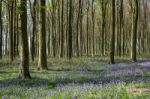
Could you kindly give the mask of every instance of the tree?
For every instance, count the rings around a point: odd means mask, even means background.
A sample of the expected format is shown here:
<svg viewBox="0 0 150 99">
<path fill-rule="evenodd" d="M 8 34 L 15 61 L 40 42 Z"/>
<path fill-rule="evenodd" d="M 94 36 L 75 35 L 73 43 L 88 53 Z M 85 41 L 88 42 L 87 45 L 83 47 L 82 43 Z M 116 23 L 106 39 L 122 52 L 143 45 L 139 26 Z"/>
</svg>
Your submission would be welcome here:
<svg viewBox="0 0 150 99">
<path fill-rule="evenodd" d="M 14 0 L 14 20 L 13 18 L 14 22 L 13 25 L 14 23 L 14 30 L 13 41 L 14 39 L 13 44 L 13 56 L 16 57 L 18 56 L 18 51 L 17 53 L 18 49 L 18 44 L 17 46 L 18 38 L 18 32 L 19 28 L 18 27 L 18 22 L 17 24 L 18 20 L 17 7 L 17 0 Z"/>
<path fill-rule="evenodd" d="M 14 0 L 10 1 L 11 6 L 10 15 L 10 58 L 12 62 L 14 59 L 14 42 L 13 44 L 14 40 L 13 38 L 14 34 Z"/>
<path fill-rule="evenodd" d="M 0 60 L 2 57 L 2 40 L 3 42 L 2 37 L 3 39 L 2 34 L 3 30 L 2 23 L 2 14 L 1 16 L 2 12 L 2 0 L 0 0 Z"/>
<path fill-rule="evenodd" d="M 72 45 L 72 16 L 73 18 L 72 9 L 72 0 L 69 0 L 69 16 L 68 29 L 68 56 L 71 60 L 72 56 L 72 48 L 73 50 Z"/>
<path fill-rule="evenodd" d="M 81 11 L 80 13 L 81 6 L 81 2 L 80 4 L 81 0 L 77 0 L 79 1 L 78 13 L 77 18 L 76 31 L 76 36 L 77 34 L 76 39 L 76 48 L 78 58 L 80 55 L 80 43 L 81 45 L 80 38 L 79 27 L 80 19 L 80 15 Z"/>
<path fill-rule="evenodd" d="M 132 61 L 136 62 L 137 60 L 137 55 L 136 57 L 137 49 L 137 33 L 138 19 L 138 11 L 139 13 L 138 8 L 139 10 L 138 4 L 138 0 L 134 0 L 135 8 L 134 6 L 133 13 L 133 17 L 132 15 L 133 19 L 133 23 L 132 26 L 133 24 L 132 28 L 133 28 L 132 34 L 131 38 L 132 36 L 131 40 L 132 38 L 132 43 L 131 46 L 132 44 L 131 51 L 131 55 Z"/>
<path fill-rule="evenodd" d="M 56 43 L 57 45 L 56 40 L 56 19 L 55 21 L 56 15 L 56 9 L 57 5 L 56 7 L 56 1 L 54 0 L 51 1 L 52 5 L 52 22 L 51 20 L 52 24 L 52 43 L 53 47 L 52 45 L 53 49 L 53 55 L 55 58 L 56 54 Z"/>
<path fill-rule="evenodd" d="M 96 1 L 92 0 L 92 56 L 96 55 L 95 54 L 95 15 L 94 2 Z"/>
<path fill-rule="evenodd" d="M 28 47 L 29 49 L 28 45 L 28 41 L 27 30 L 27 1 L 25 0 L 21 0 L 20 8 L 21 12 L 20 16 L 21 20 L 21 31 L 20 35 L 21 43 L 20 41 L 21 47 L 20 53 L 21 57 L 21 63 L 19 75 L 19 78 L 24 79 L 30 79 L 31 77 L 29 71 L 29 52 Z"/>
<path fill-rule="evenodd" d="M 87 2 L 87 15 L 86 22 L 87 20 L 86 24 L 87 22 L 86 28 L 87 36 L 86 41 L 87 39 L 87 49 L 86 47 L 87 51 L 87 56 L 89 56 L 89 15 L 88 17 L 89 13 L 89 0 Z"/>
<path fill-rule="evenodd" d="M 121 45 L 123 40 L 121 39 L 122 35 L 123 31 L 122 33 L 123 23 L 123 0 L 117 0 L 117 11 L 116 16 L 117 14 L 116 18 L 117 16 L 117 22 L 116 23 L 117 27 L 116 25 L 117 29 L 116 32 L 117 30 L 116 35 L 116 51 L 117 53 L 116 54 L 120 56 L 121 56 L 121 50 L 122 52 Z"/>
<path fill-rule="evenodd" d="M 61 14 L 61 50 L 60 57 L 63 57 L 64 55 L 64 0 L 61 0 L 61 5 L 62 3 L 61 8 L 62 6 L 61 11 L 62 9 Z"/>
<path fill-rule="evenodd" d="M 36 9 L 37 5 L 37 0 L 34 0 L 33 4 L 33 8 L 32 9 L 30 8 L 31 12 L 31 14 L 33 22 L 33 26 L 31 38 L 31 57 L 32 61 L 34 61 L 35 53 L 35 35 L 37 31 L 37 25 L 36 27 L 37 23 L 37 13 Z M 30 3 L 30 7 L 31 7 L 31 1 L 29 0 Z"/>
<path fill-rule="evenodd" d="M 115 0 L 112 0 L 112 28 L 111 41 L 111 47 L 110 52 L 111 50 L 110 55 L 110 63 L 115 64 L 114 56 L 115 54 L 115 20 L 116 22 L 115 16 L 116 12 L 115 7 Z"/>
<path fill-rule="evenodd" d="M 108 1 L 106 0 L 101 0 L 101 5 L 102 19 L 102 36 L 101 37 L 102 41 L 101 46 L 101 52 L 103 57 L 104 55 L 105 49 L 104 51 L 105 43 L 104 45 L 105 41 L 104 43 L 105 39 L 105 35 L 106 21 L 106 17 L 107 5 Z"/>
<path fill-rule="evenodd" d="M 46 0 L 41 0 L 40 4 L 41 2 L 41 9 L 40 10 L 41 14 L 40 18 L 41 22 L 41 30 L 39 34 L 39 58 L 38 65 L 38 69 L 48 69 L 47 65 L 47 61 L 46 48 L 46 7 L 45 9 L 46 5 Z"/>
</svg>

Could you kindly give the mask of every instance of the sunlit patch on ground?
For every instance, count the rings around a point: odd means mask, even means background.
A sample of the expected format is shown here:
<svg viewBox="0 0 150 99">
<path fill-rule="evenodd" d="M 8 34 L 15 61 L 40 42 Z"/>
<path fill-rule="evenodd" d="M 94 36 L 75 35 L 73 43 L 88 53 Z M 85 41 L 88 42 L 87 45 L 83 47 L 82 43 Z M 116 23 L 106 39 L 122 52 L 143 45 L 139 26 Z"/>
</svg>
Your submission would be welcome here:
<svg viewBox="0 0 150 99">
<path fill-rule="evenodd" d="M 140 94 L 150 92 L 150 89 L 146 88 L 130 88 L 126 90 L 130 93 L 136 94 Z"/>
</svg>

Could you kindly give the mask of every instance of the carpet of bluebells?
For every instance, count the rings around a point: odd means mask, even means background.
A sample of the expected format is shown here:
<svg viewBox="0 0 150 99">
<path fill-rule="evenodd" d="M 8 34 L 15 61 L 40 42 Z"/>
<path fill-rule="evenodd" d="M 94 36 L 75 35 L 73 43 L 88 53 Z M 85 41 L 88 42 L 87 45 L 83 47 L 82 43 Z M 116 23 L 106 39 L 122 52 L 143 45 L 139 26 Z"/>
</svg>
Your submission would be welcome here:
<svg viewBox="0 0 150 99">
<path fill-rule="evenodd" d="M 95 57 L 91 58 L 73 58 L 72 60 L 64 59 L 53 59 L 49 58 L 48 61 L 49 70 L 43 71 L 37 71 L 37 61 L 31 63 L 30 70 L 32 78 L 31 80 L 20 80 L 16 79 L 18 72 L 19 66 L 17 60 L 11 64 L 7 58 L 0 60 L 0 98 L 5 99 L 150 99 L 150 60 L 146 59 L 141 59 L 136 63 L 132 62 L 128 59 L 123 58 L 123 59 L 118 58 L 115 65 L 108 64 L 108 59 L 106 58 L 100 59 L 102 58 Z"/>
</svg>

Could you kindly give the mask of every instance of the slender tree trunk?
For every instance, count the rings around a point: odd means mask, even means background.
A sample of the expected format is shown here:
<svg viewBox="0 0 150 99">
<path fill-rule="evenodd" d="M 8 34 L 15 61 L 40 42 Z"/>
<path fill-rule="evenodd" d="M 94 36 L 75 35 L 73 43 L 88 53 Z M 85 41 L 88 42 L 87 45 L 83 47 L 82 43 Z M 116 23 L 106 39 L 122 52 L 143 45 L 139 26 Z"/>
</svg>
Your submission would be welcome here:
<svg viewBox="0 0 150 99">
<path fill-rule="evenodd" d="M 122 41 L 123 28 L 124 28 L 123 25 L 124 22 L 123 21 L 124 15 L 123 17 L 123 12 L 124 4 L 123 6 L 124 0 L 121 0 L 120 3 L 120 11 L 119 9 L 120 16 L 120 20 L 119 18 L 120 22 L 120 25 L 119 30 L 120 34 L 119 41 L 120 41 L 119 48 L 119 52 L 118 53 L 120 57 L 122 54 L 122 45 L 123 39 Z"/>
<path fill-rule="evenodd" d="M 12 42 L 14 42 L 13 38 L 14 32 L 14 1 L 11 1 L 11 6 L 10 19 L 10 58 L 12 62 L 14 59 L 14 43 Z"/>
<path fill-rule="evenodd" d="M 32 17 L 33 21 L 33 28 L 32 32 L 31 45 L 31 57 L 32 61 L 34 61 L 35 53 L 35 35 L 37 31 L 36 27 L 37 23 L 36 16 L 36 12 L 37 0 L 34 0 L 33 7 L 33 13 Z"/>
<path fill-rule="evenodd" d="M 79 18 L 80 22 L 79 20 L 80 33 L 80 55 L 82 56 L 84 54 L 83 51 L 84 46 L 83 33 L 83 7 L 82 9 L 83 5 L 83 0 L 79 0 L 79 11 L 80 9 L 79 13 L 80 11 Z"/>
<path fill-rule="evenodd" d="M 61 10 L 62 8 L 61 17 L 61 55 L 59 56 L 63 57 L 64 55 L 64 0 L 61 0 L 62 7 Z"/>
<path fill-rule="evenodd" d="M 55 21 L 56 13 L 56 9 L 55 11 L 56 7 L 56 2 L 53 0 L 52 1 L 52 40 L 53 54 L 54 58 L 56 55 L 56 30 L 55 32 L 56 24 L 56 19 Z"/>
<path fill-rule="evenodd" d="M 80 0 L 79 1 L 78 14 L 77 18 L 76 31 L 77 34 L 76 39 L 76 45 L 77 55 L 79 58 L 80 54 L 80 40 L 79 27 L 79 23 L 80 19 L 79 21 L 80 17 Z"/>
<path fill-rule="evenodd" d="M 95 12 L 94 9 L 95 11 L 94 6 L 94 0 L 92 0 L 92 56 L 96 55 L 95 54 Z"/>
<path fill-rule="evenodd" d="M 107 1 L 105 0 L 101 0 L 101 4 L 102 18 L 102 33 L 101 38 L 102 42 L 101 45 L 101 52 L 102 56 L 104 56 L 105 48 L 104 49 L 105 43 L 104 45 L 105 41 L 105 31 L 106 21 L 105 23 L 106 19 L 106 11 Z"/>
<path fill-rule="evenodd" d="M 29 71 L 29 56 L 28 43 L 27 28 L 27 1 L 25 0 L 21 0 L 21 4 L 20 7 L 22 12 L 20 16 L 21 18 L 21 30 L 20 35 L 21 41 L 20 45 L 21 43 L 21 52 L 20 50 L 21 58 L 21 64 L 19 76 L 20 79 L 30 79 L 31 77 Z"/>
<path fill-rule="evenodd" d="M 17 52 L 17 38 L 18 34 L 17 31 L 18 33 L 17 20 L 17 16 L 18 18 L 17 11 L 17 2 L 18 1 L 14 0 L 14 38 L 13 36 L 14 40 L 14 48 L 13 46 L 14 50 L 13 49 L 14 53 L 14 57 L 17 57 L 18 53 Z"/>
<path fill-rule="evenodd" d="M 86 30 L 87 34 L 87 39 L 86 37 L 87 41 L 87 56 L 89 56 L 89 0 L 87 2 L 88 9 L 87 7 L 87 24 L 86 29 L 87 31 Z"/>
<path fill-rule="evenodd" d="M 0 59 L 2 59 L 2 43 L 3 39 L 2 41 L 3 36 L 2 38 L 3 31 L 3 27 L 2 22 L 3 24 L 2 19 L 2 14 L 1 16 L 2 12 L 2 0 L 0 0 Z"/>
<path fill-rule="evenodd" d="M 112 0 L 112 28 L 111 41 L 111 47 L 110 51 L 111 49 L 110 56 L 110 62 L 111 64 L 115 64 L 114 56 L 115 54 L 115 20 L 116 22 L 115 13 L 116 15 L 115 6 L 115 0 Z"/>
<path fill-rule="evenodd" d="M 72 45 L 72 16 L 73 18 L 72 14 L 73 16 L 72 11 L 72 0 L 69 0 L 69 18 L 68 22 L 69 20 L 68 24 L 69 22 L 68 27 L 68 57 L 71 59 L 73 55 L 72 54 L 72 48 L 73 50 Z"/>
<path fill-rule="evenodd" d="M 132 61 L 136 62 L 137 60 L 137 55 L 136 57 L 137 49 L 137 33 L 138 19 L 138 0 L 135 0 L 134 4 L 135 2 L 135 7 L 133 13 L 133 30 L 131 38 L 132 36 L 132 44 L 131 55 Z"/>
<path fill-rule="evenodd" d="M 48 69 L 47 65 L 47 61 L 46 46 L 46 7 L 45 9 L 46 1 L 45 0 L 41 0 L 41 18 L 40 16 L 41 24 L 41 30 L 39 36 L 39 56 L 38 69 Z"/>
</svg>

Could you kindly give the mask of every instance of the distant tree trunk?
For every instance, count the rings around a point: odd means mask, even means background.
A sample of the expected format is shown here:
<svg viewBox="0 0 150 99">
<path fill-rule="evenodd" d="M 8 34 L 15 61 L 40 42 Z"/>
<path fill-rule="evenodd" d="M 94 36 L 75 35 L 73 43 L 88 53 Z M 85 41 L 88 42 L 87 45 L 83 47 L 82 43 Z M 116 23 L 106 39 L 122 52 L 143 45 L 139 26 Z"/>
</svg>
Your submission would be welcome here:
<svg viewBox="0 0 150 99">
<path fill-rule="evenodd" d="M 80 22 L 79 20 L 80 33 L 80 55 L 82 56 L 84 54 L 83 51 L 84 46 L 83 33 L 83 0 L 79 0 L 79 11 L 80 9 L 79 13 L 80 11 L 79 18 Z"/>
<path fill-rule="evenodd" d="M 55 18 L 56 16 L 56 2 L 53 0 L 52 1 L 52 40 L 53 54 L 54 58 L 56 55 L 56 30 L 55 32 L 56 22 Z"/>
<path fill-rule="evenodd" d="M 36 6 L 36 17 L 37 17 L 36 19 L 37 23 L 36 21 L 37 24 L 36 25 L 37 29 L 36 27 L 37 31 L 37 34 L 35 36 L 35 43 L 36 41 L 35 46 L 35 56 L 37 56 L 38 58 L 39 54 L 39 40 L 40 38 L 39 37 L 41 30 L 40 31 L 41 27 L 40 24 L 41 26 L 40 22 L 41 24 L 40 17 L 41 17 L 40 14 L 40 8 L 41 8 L 40 4 L 40 0 L 38 0 Z"/>
<path fill-rule="evenodd" d="M 148 41 L 149 41 L 148 36 L 149 36 L 148 33 L 149 35 L 148 30 L 148 20 L 147 15 L 148 17 L 147 13 L 148 7 L 148 1 L 143 1 L 143 6 L 144 4 L 143 11 L 144 9 L 143 13 L 144 17 L 143 18 L 144 22 L 143 20 L 143 31 L 145 35 L 145 39 L 146 37 L 145 42 L 145 52 L 148 52 L 148 47 L 149 49 L 148 44 L 149 46 Z M 140 9 L 140 6 L 139 7 Z M 140 11 L 139 10 L 139 12 L 140 12 Z M 139 15 L 140 15 L 140 14 L 139 13 Z"/>
<path fill-rule="evenodd" d="M 2 22 L 3 24 L 2 19 L 2 14 L 1 16 L 2 12 L 2 0 L 0 0 L 0 60 L 2 57 L 2 42 L 3 40 L 2 39 L 3 37 L 2 36 L 3 28 L 2 25 L 3 27 Z"/>
<path fill-rule="evenodd" d="M 18 8 L 17 9 L 18 5 L 17 2 L 19 1 L 15 0 L 14 1 L 15 5 L 14 3 L 14 57 L 20 56 L 19 55 L 19 30 L 20 32 L 19 25 L 19 13 L 17 12 Z"/>
<path fill-rule="evenodd" d="M 17 25 L 16 23 L 17 27 L 17 40 L 16 44 L 17 46 L 16 51 L 18 52 L 16 52 L 18 56 L 19 54 L 19 15 L 17 15 Z"/>
<path fill-rule="evenodd" d="M 72 48 L 73 50 L 72 45 L 72 16 L 73 18 L 72 14 L 73 16 L 72 11 L 72 0 L 69 0 L 69 20 L 68 24 L 69 22 L 68 27 L 68 56 L 71 60 L 72 56 Z"/>
<path fill-rule="evenodd" d="M 64 24 L 63 26 L 64 22 L 64 0 L 61 0 L 62 7 L 61 10 L 62 10 L 61 15 L 61 55 L 59 56 L 63 57 L 64 55 Z"/>
<path fill-rule="evenodd" d="M 94 0 L 92 0 L 92 36 L 93 34 L 92 39 L 92 44 L 93 42 L 92 47 L 92 56 L 96 55 L 95 54 L 95 13 L 94 4 Z"/>
<path fill-rule="evenodd" d="M 101 49 L 102 53 L 101 51 L 102 56 L 104 56 L 105 48 L 104 50 L 105 43 L 104 45 L 105 41 L 105 33 L 106 19 L 106 6 L 108 1 L 104 0 L 101 0 L 101 4 L 102 18 L 102 33 L 101 38 L 102 42 L 101 45 Z"/>
<path fill-rule="evenodd" d="M 124 33 L 125 35 L 124 30 L 124 22 L 125 24 L 124 19 L 124 0 L 121 0 L 120 3 L 121 3 L 120 16 L 120 26 L 121 36 L 122 34 L 121 38 L 122 42 L 121 47 L 121 53 L 123 56 L 125 51 L 124 50 L 125 41 L 125 37 Z"/>
<path fill-rule="evenodd" d="M 136 57 L 137 49 L 137 33 L 138 19 L 138 0 L 135 0 L 134 3 L 135 3 L 135 7 L 133 13 L 133 26 L 132 37 L 131 35 L 132 39 L 131 37 L 132 41 L 132 45 L 131 54 L 132 61 L 136 62 L 137 60 L 137 55 Z"/>
<path fill-rule="evenodd" d="M 80 17 L 80 1 L 82 0 L 79 0 L 78 14 L 77 17 L 76 32 L 77 33 L 76 40 L 76 48 L 78 58 L 80 55 L 80 40 L 79 27 L 79 23 L 80 19 L 79 21 Z"/>
<path fill-rule="evenodd" d="M 123 15 L 122 17 L 121 12 L 121 5 L 123 4 L 121 4 L 123 0 L 119 0 L 118 2 L 117 0 L 117 6 L 116 4 L 117 8 L 117 12 L 116 10 L 117 14 L 116 12 L 117 16 L 116 15 L 117 19 L 116 26 L 117 24 L 116 28 L 117 26 L 117 29 L 116 32 L 117 30 L 116 35 L 116 54 L 120 56 L 121 56 L 121 42 L 122 44 L 121 35 L 122 34 L 121 31 L 122 31 L 121 28 L 122 30 L 121 23 Z"/>
<path fill-rule="evenodd" d="M 87 2 L 87 7 L 88 5 L 87 10 L 87 24 L 86 29 L 87 31 L 86 30 L 87 34 L 87 39 L 86 37 L 87 41 L 87 56 L 89 56 L 89 0 Z"/>
<path fill-rule="evenodd" d="M 17 52 L 16 54 L 17 51 L 16 52 L 17 47 L 17 28 L 18 30 L 17 25 L 17 16 L 16 11 L 17 13 L 17 6 L 16 8 L 17 4 L 16 0 L 14 0 L 14 33 L 13 37 L 14 41 L 13 46 L 13 50 L 14 52 L 13 53 L 15 58 L 17 56 Z"/>
<path fill-rule="evenodd" d="M 57 25 L 58 29 L 57 27 L 58 33 L 58 39 L 57 52 L 60 59 L 61 47 L 61 33 L 62 35 L 61 30 L 61 0 L 58 0 L 57 4 L 58 3 L 57 13 L 58 11 L 57 16 L 58 14 L 58 22 L 57 20 L 58 27 Z"/>
<path fill-rule="evenodd" d="M 10 19 L 10 58 L 12 62 L 14 59 L 14 43 L 12 42 L 14 42 L 13 38 L 14 32 L 14 1 L 11 1 L 11 6 Z"/>
<path fill-rule="evenodd" d="M 47 41 L 47 45 L 48 55 L 51 55 L 51 33 L 52 35 L 51 31 L 51 27 L 49 26 L 48 28 Z M 48 21 L 47 21 L 50 26 L 51 24 L 51 18 L 49 17 L 48 19 Z M 50 11 L 48 14 L 48 17 L 49 15 L 50 17 Z"/>
<path fill-rule="evenodd" d="M 120 36 L 119 40 L 121 41 L 119 47 L 119 56 L 123 55 L 122 54 L 122 49 L 123 51 L 122 46 L 124 41 L 123 40 L 125 39 L 122 39 L 122 35 L 124 30 L 123 31 L 124 27 L 123 28 L 124 23 L 123 20 L 124 22 L 124 13 L 123 15 L 124 3 L 123 5 L 124 1 L 125 0 L 121 0 L 120 3 L 120 11 L 119 9 L 120 17 L 120 30 L 119 28 L 120 32 Z"/>
<path fill-rule="evenodd" d="M 46 1 L 45 0 L 41 0 L 41 7 L 42 5 L 41 10 L 41 18 L 40 16 L 41 24 L 41 30 L 39 36 L 39 58 L 38 65 L 38 69 L 48 69 L 47 65 L 47 61 L 46 46 L 46 7 L 45 9 Z"/>
<path fill-rule="evenodd" d="M 32 61 L 34 61 L 35 53 L 35 35 L 37 32 L 37 28 L 36 27 L 37 23 L 36 16 L 37 13 L 36 12 L 37 0 L 34 0 L 33 7 L 33 15 L 32 13 L 33 25 L 32 35 L 31 44 L 31 55 Z"/>
<path fill-rule="evenodd" d="M 20 35 L 21 41 L 20 45 L 21 43 L 21 49 L 20 53 L 21 55 L 21 64 L 19 76 L 20 79 L 30 79 L 31 77 L 29 71 L 29 56 L 28 43 L 27 28 L 27 1 L 25 0 L 21 0 L 21 3 L 20 8 L 22 12 L 20 16 L 21 20 L 21 30 Z"/>
<path fill-rule="evenodd" d="M 111 39 L 111 43 L 110 56 L 110 62 L 111 64 L 115 64 L 114 56 L 115 54 L 115 22 L 116 20 L 115 16 L 116 12 L 115 7 L 115 2 L 116 4 L 115 0 L 112 0 L 112 30 Z"/>
</svg>

